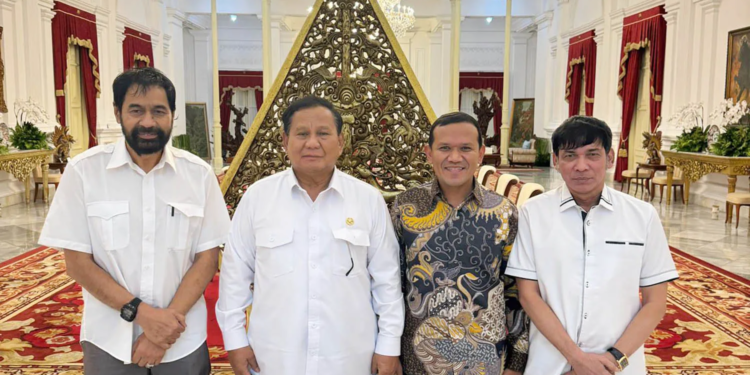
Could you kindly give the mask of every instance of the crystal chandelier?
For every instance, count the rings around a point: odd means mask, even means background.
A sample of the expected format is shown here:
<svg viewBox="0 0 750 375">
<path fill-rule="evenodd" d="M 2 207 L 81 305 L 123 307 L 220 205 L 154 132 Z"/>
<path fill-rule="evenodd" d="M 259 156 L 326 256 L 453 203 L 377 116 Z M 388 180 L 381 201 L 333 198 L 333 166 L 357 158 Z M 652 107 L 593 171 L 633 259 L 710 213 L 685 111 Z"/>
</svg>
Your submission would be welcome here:
<svg viewBox="0 0 750 375">
<path fill-rule="evenodd" d="M 401 37 L 410 29 L 414 26 L 415 22 L 414 10 L 410 7 L 400 5 L 401 0 L 378 0 L 396 37 Z"/>
</svg>

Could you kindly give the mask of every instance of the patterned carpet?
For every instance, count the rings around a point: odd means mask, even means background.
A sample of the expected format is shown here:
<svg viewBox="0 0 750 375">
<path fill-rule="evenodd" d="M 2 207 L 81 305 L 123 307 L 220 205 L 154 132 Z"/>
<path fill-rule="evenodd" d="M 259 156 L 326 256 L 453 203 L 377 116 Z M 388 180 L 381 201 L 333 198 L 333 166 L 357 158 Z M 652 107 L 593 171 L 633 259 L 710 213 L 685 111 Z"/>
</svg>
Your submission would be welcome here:
<svg viewBox="0 0 750 375">
<path fill-rule="evenodd" d="M 670 284 L 667 314 L 647 344 L 647 353 L 650 373 L 661 375 L 711 375 L 750 374 L 750 282 L 692 257 L 672 248 L 681 279 Z M 39 248 L 0 264 L 0 374 L 27 375 L 82 375 L 82 354 L 78 340 L 80 329 L 82 304 L 81 289 L 64 274 L 64 262 L 62 254 L 47 248 Z M 209 311 L 209 344 L 214 374 L 231 374 L 221 342 L 221 337 L 213 312 L 218 291 L 216 277 L 206 292 Z"/>
</svg>

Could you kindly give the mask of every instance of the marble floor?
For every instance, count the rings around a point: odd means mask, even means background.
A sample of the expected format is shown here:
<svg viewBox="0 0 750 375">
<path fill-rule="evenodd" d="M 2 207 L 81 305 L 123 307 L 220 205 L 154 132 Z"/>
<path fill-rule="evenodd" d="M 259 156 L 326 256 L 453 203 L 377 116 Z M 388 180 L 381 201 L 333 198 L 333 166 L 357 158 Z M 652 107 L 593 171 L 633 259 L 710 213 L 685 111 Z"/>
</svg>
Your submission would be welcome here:
<svg viewBox="0 0 750 375">
<path fill-rule="evenodd" d="M 692 204 L 686 207 L 680 202 L 667 207 L 665 203 L 658 204 L 658 195 L 653 203 L 660 215 L 671 246 L 686 252 L 712 264 L 744 277 L 750 279 L 750 234 L 747 209 L 742 210 L 739 228 L 735 230 L 734 225 L 724 225 L 724 212 L 713 218 L 710 208 L 702 207 Z M 12 258 L 38 246 L 37 242 L 48 208 L 41 200 L 29 206 L 23 204 L 4 207 L 0 219 L 0 262 Z M 513 171 L 522 181 L 539 183 L 548 189 L 560 186 L 564 182 L 554 169 L 543 169 L 540 173 L 520 170 Z M 609 181 L 610 186 L 614 186 L 619 189 L 619 184 Z"/>
</svg>

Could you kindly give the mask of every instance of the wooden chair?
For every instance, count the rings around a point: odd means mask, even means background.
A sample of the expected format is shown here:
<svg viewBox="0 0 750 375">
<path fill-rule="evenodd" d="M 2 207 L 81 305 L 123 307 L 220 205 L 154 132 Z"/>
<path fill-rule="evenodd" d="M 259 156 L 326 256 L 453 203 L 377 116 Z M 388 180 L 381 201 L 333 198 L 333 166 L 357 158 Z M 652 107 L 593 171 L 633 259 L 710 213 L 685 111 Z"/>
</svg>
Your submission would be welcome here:
<svg viewBox="0 0 750 375">
<path fill-rule="evenodd" d="M 508 187 L 506 198 L 510 200 L 512 203 L 517 204 L 520 194 L 521 190 L 523 189 L 526 184 L 526 183 L 525 183 L 521 181 L 518 182 L 513 184 Z"/>
<path fill-rule="evenodd" d="M 487 178 L 490 174 L 494 174 L 495 173 L 497 169 L 493 166 L 489 165 L 482 165 L 479 169 L 477 177 L 477 180 L 481 185 L 486 186 Z"/>
<path fill-rule="evenodd" d="M 520 208 L 524 204 L 531 198 L 538 195 L 543 194 L 545 190 L 543 186 L 539 184 L 535 183 L 525 183 L 520 190 L 517 198 L 516 205 Z"/>
<path fill-rule="evenodd" d="M 644 181 L 652 178 L 653 171 L 644 169 L 639 170 L 636 176 L 636 170 L 626 170 L 622 172 L 622 181 L 621 190 L 622 192 L 626 182 L 628 186 L 628 190 L 627 194 L 630 194 L 630 188 L 631 180 L 636 179 L 636 188 L 635 195 L 637 195 L 639 185 L 643 185 Z"/>
<path fill-rule="evenodd" d="M 495 192 L 499 194 L 507 197 L 510 187 L 514 185 L 519 183 L 519 178 L 513 174 L 505 173 L 500 175 L 495 188 Z"/>
<path fill-rule="evenodd" d="M 736 211 L 737 221 L 735 227 L 738 228 L 740 217 L 740 208 L 743 206 L 750 206 L 750 193 L 741 193 L 735 192 L 727 194 L 726 203 L 726 211 L 725 224 L 728 223 L 731 225 L 732 219 L 732 207 L 735 207 Z"/>
<path fill-rule="evenodd" d="M 684 189 L 684 181 L 682 178 L 682 170 L 679 168 L 675 168 L 674 172 L 672 185 L 673 189 L 673 195 L 675 202 L 677 199 L 677 188 L 680 187 L 680 194 L 683 204 L 685 204 Z M 653 200 L 655 193 L 655 186 L 659 185 L 660 196 L 660 200 L 659 202 L 661 205 L 664 194 L 664 188 L 667 184 L 667 176 L 656 176 L 651 179 L 650 195 L 648 196 L 650 197 L 649 201 Z"/>
<path fill-rule="evenodd" d="M 40 187 L 43 183 L 43 176 L 41 166 L 39 166 L 32 171 L 33 179 L 35 184 L 34 201 L 38 199 Z M 48 184 L 54 185 L 56 191 L 61 179 L 62 174 L 52 173 L 48 173 Z"/>
</svg>

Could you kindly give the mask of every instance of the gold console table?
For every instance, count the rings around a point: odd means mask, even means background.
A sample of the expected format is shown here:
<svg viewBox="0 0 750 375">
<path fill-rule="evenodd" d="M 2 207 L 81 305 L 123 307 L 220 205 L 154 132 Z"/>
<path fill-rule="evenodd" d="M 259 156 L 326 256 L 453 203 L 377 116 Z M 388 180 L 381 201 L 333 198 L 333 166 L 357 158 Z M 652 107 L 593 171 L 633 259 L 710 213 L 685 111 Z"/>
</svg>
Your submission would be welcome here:
<svg viewBox="0 0 750 375">
<path fill-rule="evenodd" d="M 728 176 L 728 193 L 735 192 L 737 176 L 746 175 L 750 175 L 750 157 L 729 157 L 698 153 L 667 151 L 662 151 L 667 167 L 667 205 L 671 204 L 672 183 L 673 179 L 674 167 L 681 168 L 684 182 L 685 205 L 689 204 L 689 197 L 690 183 L 697 181 L 704 176 L 711 173 L 720 173 Z"/>
<path fill-rule="evenodd" d="M 0 170 L 5 171 L 11 174 L 20 181 L 24 182 L 25 188 L 25 199 L 27 204 L 30 203 L 31 178 L 31 174 L 34 169 L 41 165 L 42 169 L 43 187 L 43 192 L 44 202 L 47 203 L 49 195 L 48 179 L 49 161 L 50 155 L 54 154 L 54 150 L 30 150 L 26 151 L 17 151 L 2 155 L 0 155 Z"/>
</svg>

